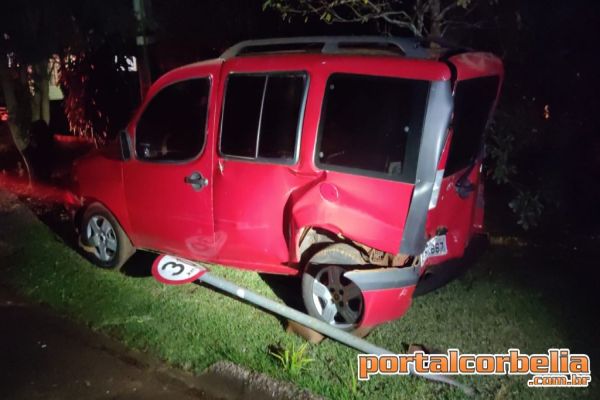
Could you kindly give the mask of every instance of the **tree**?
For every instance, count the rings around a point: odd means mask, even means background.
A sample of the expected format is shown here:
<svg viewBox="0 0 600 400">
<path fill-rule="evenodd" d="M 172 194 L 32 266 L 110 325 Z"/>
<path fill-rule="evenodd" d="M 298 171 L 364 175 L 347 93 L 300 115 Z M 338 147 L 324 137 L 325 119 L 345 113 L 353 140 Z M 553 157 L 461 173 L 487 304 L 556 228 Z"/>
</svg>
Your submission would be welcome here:
<svg viewBox="0 0 600 400">
<path fill-rule="evenodd" d="M 50 116 L 49 108 L 48 85 L 49 75 L 48 64 L 50 56 L 57 50 L 63 27 L 69 24 L 61 10 L 67 0 L 61 0 L 52 3 L 32 0 L 23 0 L 3 4 L 0 22 L 0 81 L 9 114 L 9 127 L 14 143 L 21 154 L 29 173 L 29 164 L 24 154 L 31 140 L 31 127 L 33 122 L 40 120 L 48 125 Z"/>
<path fill-rule="evenodd" d="M 311 16 L 316 16 L 321 20 L 327 23 L 361 23 L 376 22 L 385 30 L 394 29 L 407 30 L 417 37 L 443 37 L 449 28 L 467 23 L 465 17 L 473 10 L 478 2 L 477 0 L 342 0 L 266 0 L 263 4 L 263 9 L 271 8 L 277 10 L 284 19 L 290 19 L 296 16 L 302 17 L 306 20 Z"/>
<path fill-rule="evenodd" d="M 140 98 L 131 72 L 127 72 L 127 63 L 122 50 L 115 47 L 114 43 L 104 42 L 99 45 L 70 57 L 63 65 L 61 77 L 61 84 L 66 90 L 67 94 L 64 101 L 64 109 L 70 129 L 74 134 L 92 139 L 97 146 L 105 144 L 116 136 L 117 131 L 125 126 L 130 114 L 131 108 Z"/>
<path fill-rule="evenodd" d="M 80 59 L 99 48 L 115 43 L 115 47 L 124 48 L 121 44 L 126 36 L 133 44 L 133 15 L 130 4 L 117 0 L 109 0 L 101 2 L 90 0 L 59 0 L 51 2 L 40 0 L 20 0 L 3 3 L 0 20 L 0 82 L 9 113 L 9 128 L 16 147 L 22 155 L 27 166 L 27 161 L 24 155 L 31 142 L 32 127 L 36 121 L 43 121 L 47 126 L 50 121 L 48 86 L 50 68 L 49 61 L 56 54 L 59 60 L 64 60 L 67 55 L 76 54 Z M 114 60 L 115 53 L 106 50 L 103 54 Z"/>
</svg>

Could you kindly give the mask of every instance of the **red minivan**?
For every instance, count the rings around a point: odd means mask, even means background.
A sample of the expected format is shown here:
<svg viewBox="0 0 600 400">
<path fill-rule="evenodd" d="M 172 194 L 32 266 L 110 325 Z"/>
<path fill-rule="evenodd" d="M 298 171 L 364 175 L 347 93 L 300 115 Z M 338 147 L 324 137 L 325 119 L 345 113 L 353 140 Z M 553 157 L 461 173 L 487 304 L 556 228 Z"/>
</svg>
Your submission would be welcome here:
<svg viewBox="0 0 600 400">
<path fill-rule="evenodd" d="M 214 263 L 265 273 L 302 276 L 302 298 L 309 314 L 344 330 L 370 327 L 402 316 L 409 306 L 417 283 L 431 266 L 462 257 L 472 238 L 483 229 L 482 136 L 498 95 L 503 76 L 503 64 L 494 54 L 423 47 L 414 39 L 379 37 L 307 37 L 248 41 L 233 46 L 219 58 L 178 68 L 160 78 L 115 144 L 77 161 L 75 171 L 76 191 L 81 199 L 80 240 L 99 266 L 119 269 L 137 248 L 164 253 L 195 261 Z"/>
</svg>

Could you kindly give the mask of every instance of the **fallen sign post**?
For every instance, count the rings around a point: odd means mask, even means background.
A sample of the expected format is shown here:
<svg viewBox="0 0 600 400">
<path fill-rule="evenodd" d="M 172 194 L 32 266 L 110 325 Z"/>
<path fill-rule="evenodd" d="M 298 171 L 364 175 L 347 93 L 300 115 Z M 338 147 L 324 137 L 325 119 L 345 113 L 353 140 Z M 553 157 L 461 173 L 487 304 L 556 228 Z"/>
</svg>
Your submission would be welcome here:
<svg viewBox="0 0 600 400">
<path fill-rule="evenodd" d="M 174 285 L 189 283 L 196 281 L 204 283 L 238 298 L 305 326 L 363 353 L 376 355 L 393 354 L 393 352 L 377 346 L 363 339 L 346 332 L 308 315 L 285 305 L 250 291 L 220 277 L 211 274 L 205 266 L 170 255 L 160 255 L 153 264 L 152 269 L 153 276 L 162 283 Z M 429 380 L 447 384 L 458 388 L 468 395 L 474 395 L 473 389 L 447 376 L 434 374 L 417 374 L 412 367 L 409 374 Z"/>
</svg>

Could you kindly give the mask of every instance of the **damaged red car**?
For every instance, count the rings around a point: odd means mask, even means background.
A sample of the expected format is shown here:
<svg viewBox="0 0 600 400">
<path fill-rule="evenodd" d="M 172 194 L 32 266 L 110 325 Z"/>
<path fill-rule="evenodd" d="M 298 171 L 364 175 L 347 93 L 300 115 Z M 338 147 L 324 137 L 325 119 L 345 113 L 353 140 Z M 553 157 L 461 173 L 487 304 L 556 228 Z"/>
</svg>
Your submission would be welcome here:
<svg viewBox="0 0 600 400">
<path fill-rule="evenodd" d="M 379 37 L 312 37 L 250 41 L 235 45 L 218 58 L 177 68 L 155 81 L 146 98 L 115 145 L 78 160 L 75 171 L 76 191 L 81 202 L 80 240 L 100 267 L 120 268 L 136 249 L 166 253 L 195 261 L 215 263 L 264 273 L 302 276 L 302 299 L 309 314 L 346 331 L 376 325 L 402 316 L 409 306 L 416 286 L 431 271 L 463 257 L 476 236 L 483 228 L 482 138 L 488 120 L 494 108 L 503 77 L 502 61 L 490 53 L 427 47 L 412 39 Z"/>
</svg>

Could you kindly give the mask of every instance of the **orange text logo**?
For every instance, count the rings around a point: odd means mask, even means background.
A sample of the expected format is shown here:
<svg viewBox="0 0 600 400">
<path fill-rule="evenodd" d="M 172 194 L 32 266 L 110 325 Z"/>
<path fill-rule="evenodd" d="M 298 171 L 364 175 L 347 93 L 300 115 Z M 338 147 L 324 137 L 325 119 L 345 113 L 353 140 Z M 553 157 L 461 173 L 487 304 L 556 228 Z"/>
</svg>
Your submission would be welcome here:
<svg viewBox="0 0 600 400">
<path fill-rule="evenodd" d="M 582 354 L 571 354 L 568 349 L 549 349 L 546 354 L 523 354 L 517 349 L 509 349 L 507 354 L 461 354 L 458 349 L 449 349 L 446 354 L 427 354 L 421 351 L 410 354 L 380 355 L 370 354 L 362 354 L 358 356 L 358 380 L 369 380 L 372 375 L 407 375 L 412 373 L 420 374 L 461 375 L 520 375 L 531 374 L 532 378 L 528 382 L 528 386 L 533 387 L 563 386 L 580 387 L 587 387 L 591 379 L 590 361 L 589 356 Z"/>
</svg>

